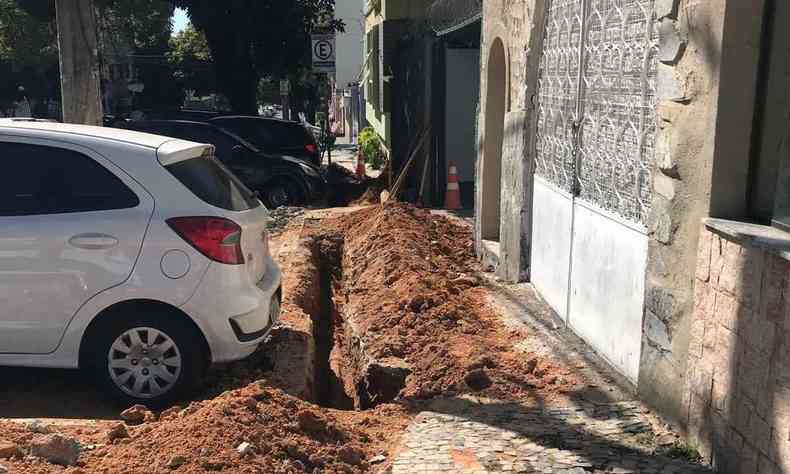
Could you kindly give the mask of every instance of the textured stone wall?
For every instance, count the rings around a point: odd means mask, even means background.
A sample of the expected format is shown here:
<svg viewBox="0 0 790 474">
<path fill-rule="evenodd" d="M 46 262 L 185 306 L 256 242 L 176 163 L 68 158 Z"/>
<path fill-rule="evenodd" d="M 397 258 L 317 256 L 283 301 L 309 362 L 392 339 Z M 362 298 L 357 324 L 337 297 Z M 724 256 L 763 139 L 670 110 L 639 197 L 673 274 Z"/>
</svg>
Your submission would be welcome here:
<svg viewBox="0 0 790 474">
<path fill-rule="evenodd" d="M 720 473 L 775 473 L 790 472 L 790 348 L 786 331 L 790 329 L 790 261 L 777 254 L 730 239 L 703 227 L 701 234 L 695 282 L 695 301 L 691 328 L 686 382 L 684 386 L 683 407 L 691 440 L 699 447 L 706 458 L 711 459 Z"/>
<path fill-rule="evenodd" d="M 504 130 L 502 161 L 501 223 L 500 232 L 500 258 L 496 271 L 499 276 L 513 282 L 525 279 L 529 258 L 528 236 L 530 235 L 528 214 L 531 200 L 531 169 L 528 156 L 528 126 L 531 119 L 531 104 L 528 98 L 530 91 L 528 72 L 530 43 L 533 24 L 532 7 L 536 0 L 487 0 L 483 5 L 483 28 L 481 50 L 481 87 L 476 188 L 476 235 L 478 253 L 482 253 L 480 217 L 483 188 L 480 177 L 484 155 L 486 100 L 488 93 L 488 62 L 492 44 L 498 39 L 504 44 L 506 52 L 507 87 L 503 92 L 506 96 L 506 124 L 503 124 Z"/>
<path fill-rule="evenodd" d="M 748 169 L 751 122 L 759 57 L 763 0 L 655 0 L 654 6 L 660 34 L 659 64 L 656 91 L 660 101 L 657 108 L 658 128 L 652 177 L 654 191 L 648 226 L 650 236 L 646 282 L 642 349 L 638 389 L 641 397 L 669 419 L 683 427 L 681 394 L 685 381 L 692 311 L 694 306 L 693 282 L 701 219 L 708 217 L 743 217 L 746 201 L 744 191 Z"/>
</svg>

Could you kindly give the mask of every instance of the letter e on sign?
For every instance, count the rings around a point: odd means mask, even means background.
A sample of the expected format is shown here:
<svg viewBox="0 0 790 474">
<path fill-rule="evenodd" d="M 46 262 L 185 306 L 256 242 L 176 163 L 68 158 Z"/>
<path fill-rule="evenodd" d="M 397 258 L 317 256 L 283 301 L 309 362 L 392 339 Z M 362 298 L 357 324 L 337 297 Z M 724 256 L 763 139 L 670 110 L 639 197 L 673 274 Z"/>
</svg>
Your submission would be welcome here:
<svg viewBox="0 0 790 474">
<path fill-rule="evenodd" d="M 331 73 L 335 71 L 335 60 L 336 56 L 335 47 L 335 35 L 317 35 L 312 35 L 312 59 L 313 71 L 319 73 Z"/>
</svg>

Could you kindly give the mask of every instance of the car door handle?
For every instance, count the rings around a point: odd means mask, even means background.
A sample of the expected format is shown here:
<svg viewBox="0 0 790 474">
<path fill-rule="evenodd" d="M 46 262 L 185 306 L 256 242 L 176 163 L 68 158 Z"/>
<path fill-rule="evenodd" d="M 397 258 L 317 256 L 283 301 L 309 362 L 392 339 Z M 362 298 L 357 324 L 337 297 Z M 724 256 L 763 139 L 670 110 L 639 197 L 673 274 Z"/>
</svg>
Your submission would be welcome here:
<svg viewBox="0 0 790 474">
<path fill-rule="evenodd" d="M 98 233 L 86 233 L 73 236 L 68 241 L 71 246 L 83 249 L 94 250 L 108 249 L 114 247 L 119 243 L 118 239 L 110 235 Z"/>
</svg>

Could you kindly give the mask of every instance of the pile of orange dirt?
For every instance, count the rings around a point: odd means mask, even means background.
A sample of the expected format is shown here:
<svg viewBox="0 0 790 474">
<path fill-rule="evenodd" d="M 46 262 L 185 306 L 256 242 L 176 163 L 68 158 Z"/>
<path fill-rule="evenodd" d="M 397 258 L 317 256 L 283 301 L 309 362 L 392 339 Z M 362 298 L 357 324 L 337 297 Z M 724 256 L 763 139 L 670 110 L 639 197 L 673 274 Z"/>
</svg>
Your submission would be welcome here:
<svg viewBox="0 0 790 474">
<path fill-rule="evenodd" d="M 241 389 L 227 392 L 212 400 L 194 402 L 185 409 L 166 411 L 160 420 L 126 428 L 127 434 L 109 442 L 107 429 L 70 429 L 63 434 L 77 439 L 84 446 L 77 465 L 66 472 L 115 473 L 179 472 L 184 473 L 220 472 L 249 473 L 333 472 L 369 472 L 376 456 L 388 453 L 393 434 L 405 429 L 406 419 L 401 408 L 393 405 L 383 406 L 368 412 L 343 412 L 324 409 L 285 394 L 280 390 L 255 383 Z M 63 468 L 32 457 L 17 456 L 0 462 L 12 472 L 38 473 L 63 472 Z M 15 443 L 23 453 L 37 435 L 25 427 L 0 424 L 0 436 L 7 442 Z"/>
<path fill-rule="evenodd" d="M 530 336 L 523 331 L 508 329 L 490 306 L 474 253 L 472 232 L 469 226 L 406 204 L 389 203 L 355 212 L 323 227 L 344 233 L 341 293 L 335 295 L 336 303 L 364 341 L 365 352 L 371 360 L 405 362 L 409 372 L 399 396 L 408 399 L 421 399 L 470 393 L 511 401 L 545 400 L 557 394 L 573 391 L 578 385 L 571 370 L 543 357 L 518 351 L 515 345 Z M 345 367 L 346 372 L 353 372 L 354 368 Z"/>
</svg>

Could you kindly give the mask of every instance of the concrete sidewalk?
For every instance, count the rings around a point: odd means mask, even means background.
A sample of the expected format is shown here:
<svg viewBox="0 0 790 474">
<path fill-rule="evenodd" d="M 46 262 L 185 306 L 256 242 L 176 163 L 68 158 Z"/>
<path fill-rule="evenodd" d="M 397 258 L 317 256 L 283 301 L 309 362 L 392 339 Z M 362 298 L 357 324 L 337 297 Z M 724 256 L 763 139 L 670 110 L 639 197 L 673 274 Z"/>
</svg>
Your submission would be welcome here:
<svg viewBox="0 0 790 474">
<path fill-rule="evenodd" d="M 331 154 L 332 163 L 340 165 L 353 173 L 356 173 L 358 146 L 354 144 L 350 144 L 346 138 L 347 137 L 338 137 Z M 381 175 L 381 170 L 373 170 L 370 166 L 366 166 L 366 173 L 368 177 L 376 178 Z M 324 159 L 324 163 L 326 163 L 327 159 L 325 154 Z"/>
</svg>

